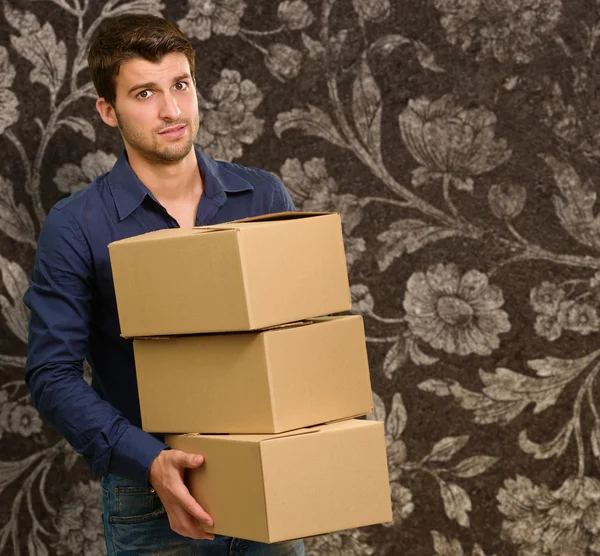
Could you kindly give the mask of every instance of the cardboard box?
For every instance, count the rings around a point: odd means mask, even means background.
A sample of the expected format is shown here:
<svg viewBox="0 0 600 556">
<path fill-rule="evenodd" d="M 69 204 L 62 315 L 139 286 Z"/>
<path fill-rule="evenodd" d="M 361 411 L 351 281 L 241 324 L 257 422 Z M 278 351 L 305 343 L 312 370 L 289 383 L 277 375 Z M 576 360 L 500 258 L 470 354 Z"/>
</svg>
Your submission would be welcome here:
<svg viewBox="0 0 600 556">
<path fill-rule="evenodd" d="M 122 337 L 127 337 L 253 330 L 309 318 L 351 310 L 351 298 L 347 274 L 340 216 L 336 213 L 292 213 L 268 215 L 226 224 L 188 229 L 176 228 L 156 231 L 111 243 L 109 249 Z"/>
<path fill-rule="evenodd" d="M 383 422 L 347 420 L 318 427 L 276 435 L 168 435 L 166 441 L 172 448 L 203 455 L 206 460 L 201 467 L 188 473 L 188 484 L 191 493 L 214 520 L 214 527 L 206 529 L 214 533 L 268 543 L 276 542 L 391 521 L 392 513 Z"/>
<path fill-rule="evenodd" d="M 327 422 L 372 413 L 373 405 L 363 323 L 361 316 L 343 316 L 316 319 L 259 332 L 139 339 L 133 341 L 143 429 L 149 432 L 256 433 L 276 433 Z"/>
</svg>

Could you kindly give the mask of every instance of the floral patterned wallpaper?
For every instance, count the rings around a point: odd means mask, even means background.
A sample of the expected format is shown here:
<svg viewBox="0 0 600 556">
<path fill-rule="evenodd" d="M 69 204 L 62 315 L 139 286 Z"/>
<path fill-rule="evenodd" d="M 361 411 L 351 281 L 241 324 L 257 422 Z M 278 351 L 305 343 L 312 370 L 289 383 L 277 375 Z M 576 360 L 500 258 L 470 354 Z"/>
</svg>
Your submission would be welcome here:
<svg viewBox="0 0 600 556">
<path fill-rule="evenodd" d="M 600 421 L 597 376 L 600 370 L 600 220 L 597 198 L 600 162 L 600 4 L 599 0 L 193 0 L 166 3 L 158 0 L 1 0 L 0 19 L 0 554 L 103 554 L 99 487 L 80 459 L 31 407 L 23 377 L 28 319 L 21 300 L 32 264 L 38 230 L 52 204 L 110 168 L 121 148 L 117 133 L 100 122 L 93 106 L 95 96 L 86 69 L 86 53 L 93 32 L 103 20 L 124 13 L 158 13 L 178 23 L 196 47 L 201 126 L 196 145 L 213 157 L 270 170 L 283 180 L 300 210 L 332 210 L 341 212 L 354 307 L 365 319 L 377 419 L 385 421 L 394 512 L 394 523 L 308 539 L 308 555 L 577 556 L 600 554 Z"/>
</svg>

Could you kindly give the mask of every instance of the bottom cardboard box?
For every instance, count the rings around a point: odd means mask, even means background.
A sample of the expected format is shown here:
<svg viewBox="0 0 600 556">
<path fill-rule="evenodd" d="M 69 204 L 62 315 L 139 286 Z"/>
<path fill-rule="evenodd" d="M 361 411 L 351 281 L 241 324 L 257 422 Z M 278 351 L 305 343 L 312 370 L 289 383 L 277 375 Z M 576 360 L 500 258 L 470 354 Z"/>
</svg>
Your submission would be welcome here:
<svg viewBox="0 0 600 556">
<path fill-rule="evenodd" d="M 172 448 L 203 455 L 205 460 L 201 467 L 188 473 L 188 486 L 193 496 L 213 518 L 215 526 L 206 529 L 212 533 L 267 543 L 273 543 L 391 521 L 392 513 L 384 428 L 381 422 L 351 419 L 274 435 L 205 435 L 199 434 L 167 435 L 166 442 Z"/>
</svg>

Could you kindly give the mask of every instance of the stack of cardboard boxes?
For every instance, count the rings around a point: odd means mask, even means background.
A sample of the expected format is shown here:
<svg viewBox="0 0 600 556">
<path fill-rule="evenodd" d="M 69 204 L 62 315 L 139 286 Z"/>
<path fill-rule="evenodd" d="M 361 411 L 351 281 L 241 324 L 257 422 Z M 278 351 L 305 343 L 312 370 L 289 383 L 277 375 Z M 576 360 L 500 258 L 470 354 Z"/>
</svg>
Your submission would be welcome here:
<svg viewBox="0 0 600 556">
<path fill-rule="evenodd" d="M 165 434 L 170 447 L 205 456 L 204 465 L 190 473 L 188 485 L 192 494 L 215 521 L 208 532 L 270 543 L 389 521 L 392 517 L 383 423 L 352 418 L 373 412 L 363 321 L 360 316 L 320 316 L 349 311 L 351 303 L 340 218 L 336 213 L 283 213 L 201 228 L 162 230 L 116 242 L 109 246 L 122 335 L 133 339 L 143 429 L 149 432 Z"/>
</svg>

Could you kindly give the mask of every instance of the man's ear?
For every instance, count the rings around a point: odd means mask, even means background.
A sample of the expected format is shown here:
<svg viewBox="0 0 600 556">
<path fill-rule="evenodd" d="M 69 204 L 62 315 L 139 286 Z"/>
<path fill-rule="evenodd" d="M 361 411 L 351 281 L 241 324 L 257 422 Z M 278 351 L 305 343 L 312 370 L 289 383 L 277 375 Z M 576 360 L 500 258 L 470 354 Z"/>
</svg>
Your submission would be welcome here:
<svg viewBox="0 0 600 556">
<path fill-rule="evenodd" d="M 105 123 L 111 127 L 118 127 L 118 122 L 116 116 L 114 107 L 102 97 L 97 99 L 96 104 L 96 108 L 101 118 Z"/>
</svg>

